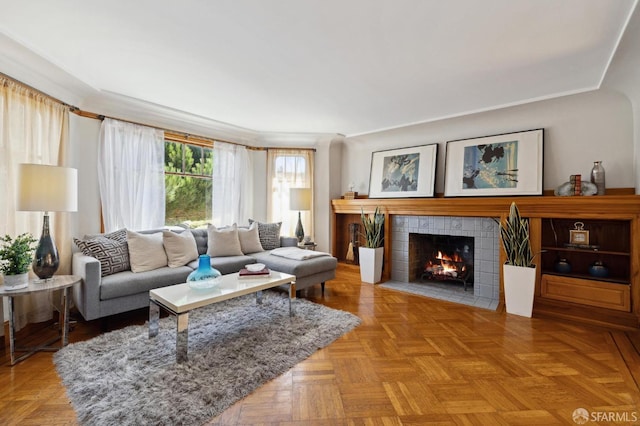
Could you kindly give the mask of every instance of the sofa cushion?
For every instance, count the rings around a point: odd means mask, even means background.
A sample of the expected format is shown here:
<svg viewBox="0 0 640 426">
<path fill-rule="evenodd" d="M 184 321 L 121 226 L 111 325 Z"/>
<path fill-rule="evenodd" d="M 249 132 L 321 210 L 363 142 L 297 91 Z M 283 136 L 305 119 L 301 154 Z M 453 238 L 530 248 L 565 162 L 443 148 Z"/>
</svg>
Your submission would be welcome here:
<svg viewBox="0 0 640 426">
<path fill-rule="evenodd" d="M 258 224 L 255 222 L 248 228 L 238 228 L 238 234 L 241 246 L 241 249 L 244 254 L 246 254 L 264 251 L 260 241 L 259 236 Z"/>
<path fill-rule="evenodd" d="M 200 228 L 196 229 L 192 229 L 190 230 L 193 235 L 195 239 L 199 255 L 206 254 L 208 245 L 208 230 L 205 228 Z"/>
<path fill-rule="evenodd" d="M 228 274 L 237 272 L 245 266 L 243 265 L 249 264 L 256 263 L 255 259 L 248 256 L 242 255 L 240 256 L 233 256 L 211 257 L 211 263 L 212 267 L 218 270 L 223 274 Z M 197 269 L 199 260 L 195 260 L 188 264 L 189 268 Z"/>
<path fill-rule="evenodd" d="M 208 245 L 207 254 L 212 257 L 229 256 L 242 256 L 243 254 L 241 247 L 236 224 L 233 225 L 224 229 L 219 229 L 212 225 L 208 225 Z"/>
<path fill-rule="evenodd" d="M 172 268 L 185 265 L 193 260 L 198 258 L 198 251 L 196 241 L 192 233 L 188 230 L 178 233 L 172 231 L 164 230 L 162 234 L 163 236 L 163 244 L 168 260 L 168 266 Z"/>
<path fill-rule="evenodd" d="M 147 292 L 152 289 L 186 282 L 186 277 L 194 270 L 186 266 L 171 268 L 167 266 L 141 273 L 135 273 L 131 271 L 127 271 L 106 277 L 101 280 L 100 289 L 100 300 L 105 300 Z"/>
<path fill-rule="evenodd" d="M 163 236 L 162 232 L 151 234 L 143 234 L 127 230 L 127 238 L 129 249 L 129 254 L 131 265 L 131 270 L 135 273 L 144 272 L 167 266 L 168 262 L 167 256 L 163 244 Z"/>
<path fill-rule="evenodd" d="M 253 224 L 254 222 L 258 224 L 259 237 L 263 250 L 269 250 L 280 247 L 280 234 L 281 226 L 282 222 L 272 223 L 263 223 L 259 222 L 249 219 L 249 223 Z"/>
<path fill-rule="evenodd" d="M 89 239 L 81 240 L 74 238 L 73 240 L 84 255 L 90 256 L 95 258 L 100 262 L 101 276 L 104 277 L 120 272 L 130 270 L 130 264 L 128 246 L 126 240 L 124 242 L 111 239 L 105 236 L 97 236 Z"/>
<path fill-rule="evenodd" d="M 270 251 L 263 251 L 265 252 L 254 253 L 250 255 L 258 262 L 263 263 L 273 270 L 294 275 L 298 278 L 304 277 L 330 270 L 335 270 L 337 267 L 337 258 L 330 256 L 324 256 L 303 260 L 294 260 L 281 257 L 270 254 Z"/>
</svg>

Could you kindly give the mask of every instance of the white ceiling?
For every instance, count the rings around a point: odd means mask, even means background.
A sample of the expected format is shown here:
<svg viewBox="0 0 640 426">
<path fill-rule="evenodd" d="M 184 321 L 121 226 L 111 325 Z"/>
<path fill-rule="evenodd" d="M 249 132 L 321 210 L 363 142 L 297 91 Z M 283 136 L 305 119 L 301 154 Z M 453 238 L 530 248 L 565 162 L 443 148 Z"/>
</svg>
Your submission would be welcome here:
<svg viewBox="0 0 640 426">
<path fill-rule="evenodd" d="M 75 91 L 77 104 L 83 109 L 100 108 L 100 99 L 133 99 L 261 132 L 299 132 L 360 134 L 599 88 L 637 0 L 179 0 L 112 0 L 97 2 L 82 0 L 49 0 L 11 1 L 0 0 L 0 32 L 78 80 L 77 87 L 90 86 L 90 91 Z"/>
</svg>

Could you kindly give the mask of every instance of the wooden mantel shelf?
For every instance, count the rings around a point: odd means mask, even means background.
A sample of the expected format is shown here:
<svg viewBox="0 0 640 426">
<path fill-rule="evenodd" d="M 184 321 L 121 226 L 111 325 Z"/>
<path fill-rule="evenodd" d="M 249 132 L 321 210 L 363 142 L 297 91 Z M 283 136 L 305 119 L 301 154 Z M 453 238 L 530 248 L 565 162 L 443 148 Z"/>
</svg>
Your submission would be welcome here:
<svg viewBox="0 0 640 426">
<path fill-rule="evenodd" d="M 640 214 L 640 195 L 606 195 L 604 196 L 582 196 L 568 197 L 546 196 L 506 197 L 413 198 L 375 199 L 366 198 L 349 200 L 341 199 L 332 200 L 333 211 L 337 214 L 360 214 L 362 208 L 365 213 L 372 213 L 378 205 L 381 211 L 387 215 L 463 216 L 472 217 L 500 217 L 508 213 L 511 202 L 516 201 L 522 215 L 528 217 L 570 217 L 624 219 L 630 219 Z"/>
</svg>

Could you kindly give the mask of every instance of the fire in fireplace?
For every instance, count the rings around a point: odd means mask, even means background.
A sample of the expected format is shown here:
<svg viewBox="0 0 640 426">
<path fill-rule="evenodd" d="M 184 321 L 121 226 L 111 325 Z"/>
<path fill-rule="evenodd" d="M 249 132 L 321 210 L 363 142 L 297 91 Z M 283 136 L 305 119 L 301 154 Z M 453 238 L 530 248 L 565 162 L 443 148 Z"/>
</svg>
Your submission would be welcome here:
<svg viewBox="0 0 640 426">
<path fill-rule="evenodd" d="M 445 235 L 421 234 L 414 234 L 419 236 L 419 241 L 414 241 L 414 246 L 420 254 L 417 256 L 422 260 L 418 266 L 420 269 L 417 274 L 421 280 L 436 281 L 444 281 L 462 283 L 466 292 L 468 284 L 473 285 L 473 258 L 474 256 L 473 237 Z"/>
</svg>

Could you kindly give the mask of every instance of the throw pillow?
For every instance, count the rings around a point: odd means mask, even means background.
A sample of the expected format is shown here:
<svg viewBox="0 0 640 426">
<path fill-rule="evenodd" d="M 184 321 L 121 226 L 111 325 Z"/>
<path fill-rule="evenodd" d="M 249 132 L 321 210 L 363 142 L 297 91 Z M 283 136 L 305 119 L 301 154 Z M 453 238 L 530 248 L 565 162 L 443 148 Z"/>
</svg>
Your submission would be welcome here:
<svg viewBox="0 0 640 426">
<path fill-rule="evenodd" d="M 249 223 L 252 224 L 255 222 L 258 224 L 259 238 L 262 246 L 264 250 L 269 250 L 280 247 L 280 230 L 282 222 L 272 223 L 263 223 L 259 222 L 249 219 Z"/>
<path fill-rule="evenodd" d="M 127 237 L 126 230 L 127 229 L 123 228 L 109 233 L 101 234 L 90 234 L 84 236 L 83 240 L 93 239 L 97 237 L 102 237 L 117 241 L 127 243 Z"/>
<path fill-rule="evenodd" d="M 111 239 L 104 236 L 97 236 L 93 238 L 82 240 L 76 238 L 72 239 L 84 255 L 90 256 L 95 258 L 100 262 L 101 276 L 106 276 L 123 271 L 130 270 L 129 253 L 126 238 L 124 242 Z"/>
<path fill-rule="evenodd" d="M 188 263 L 198 258 L 199 254 L 197 248 L 196 241 L 192 233 L 188 230 L 178 233 L 164 229 L 163 234 L 163 243 L 168 259 L 168 266 L 172 268 L 186 265 Z"/>
<path fill-rule="evenodd" d="M 238 233 L 242 252 L 246 254 L 264 251 L 260 241 L 259 236 L 258 224 L 254 222 L 248 229 L 244 228 L 238 228 Z"/>
<path fill-rule="evenodd" d="M 163 234 L 160 232 L 152 234 L 143 234 L 127 230 L 127 236 L 131 268 L 134 273 L 149 271 L 162 267 L 167 266 L 168 262 L 167 256 L 163 244 Z"/>
<path fill-rule="evenodd" d="M 243 255 L 241 247 L 236 224 L 231 225 L 233 226 L 227 228 L 218 230 L 214 225 L 208 225 L 208 247 L 207 254 L 212 257 L 221 256 L 232 256 Z"/>
</svg>

